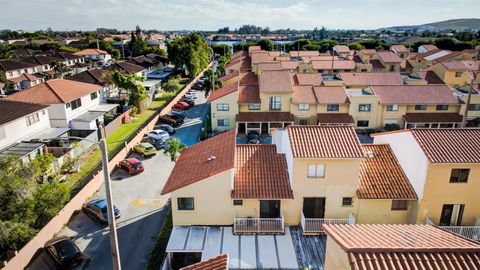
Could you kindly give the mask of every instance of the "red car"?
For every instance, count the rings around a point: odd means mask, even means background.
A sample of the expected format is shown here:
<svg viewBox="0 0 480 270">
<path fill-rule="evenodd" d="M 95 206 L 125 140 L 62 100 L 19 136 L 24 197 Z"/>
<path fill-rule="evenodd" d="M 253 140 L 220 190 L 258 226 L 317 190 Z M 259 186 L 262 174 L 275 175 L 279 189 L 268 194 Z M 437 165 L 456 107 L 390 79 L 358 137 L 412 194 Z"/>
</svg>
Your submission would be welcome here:
<svg viewBox="0 0 480 270">
<path fill-rule="evenodd" d="M 193 107 L 195 105 L 194 101 L 186 98 L 182 98 L 181 101 L 182 102 L 186 103 L 191 107 Z"/>
<path fill-rule="evenodd" d="M 174 105 L 174 109 L 184 110 L 188 110 L 190 107 L 190 105 L 188 103 L 182 102 L 181 101 L 179 102 L 178 103 Z"/>
<path fill-rule="evenodd" d="M 141 161 L 135 158 L 129 158 L 120 162 L 118 166 L 123 169 L 127 171 L 130 175 L 140 173 L 144 171 L 144 167 Z"/>
</svg>

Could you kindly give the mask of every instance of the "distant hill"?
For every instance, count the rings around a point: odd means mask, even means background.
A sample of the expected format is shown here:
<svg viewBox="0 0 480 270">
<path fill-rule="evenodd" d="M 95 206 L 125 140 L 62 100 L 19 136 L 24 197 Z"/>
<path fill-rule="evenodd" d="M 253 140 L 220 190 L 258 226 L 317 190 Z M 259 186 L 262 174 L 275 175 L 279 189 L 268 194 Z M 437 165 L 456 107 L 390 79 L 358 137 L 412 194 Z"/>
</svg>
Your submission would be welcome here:
<svg viewBox="0 0 480 270">
<path fill-rule="evenodd" d="M 403 26 L 395 26 L 378 29 L 379 30 L 402 31 L 411 31 L 415 29 L 418 31 L 433 31 L 456 30 L 480 30 L 480 19 L 472 18 L 465 18 L 463 19 L 455 19 L 437 22 L 419 25 Z"/>
</svg>

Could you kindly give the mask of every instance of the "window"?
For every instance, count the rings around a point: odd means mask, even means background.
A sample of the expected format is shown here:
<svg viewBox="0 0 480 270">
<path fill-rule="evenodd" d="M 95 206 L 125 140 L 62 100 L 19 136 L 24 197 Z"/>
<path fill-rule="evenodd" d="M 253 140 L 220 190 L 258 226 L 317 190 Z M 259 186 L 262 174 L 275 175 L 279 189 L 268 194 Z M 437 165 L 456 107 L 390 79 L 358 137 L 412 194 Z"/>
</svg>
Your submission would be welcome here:
<svg viewBox="0 0 480 270">
<path fill-rule="evenodd" d="M 368 127 L 369 125 L 369 121 L 367 120 L 360 120 L 358 121 L 357 122 L 357 127 Z"/>
<path fill-rule="evenodd" d="M 459 71 L 461 72 L 455 72 L 455 77 L 458 77 L 456 78 L 461 77 L 462 77 L 463 72 Z"/>
<path fill-rule="evenodd" d="M 233 205 L 238 206 L 242 206 L 243 204 L 243 200 L 237 199 L 235 200 L 233 200 Z"/>
<path fill-rule="evenodd" d="M 298 104 L 298 110 L 309 110 L 310 106 L 310 104 Z"/>
<path fill-rule="evenodd" d="M 392 200 L 392 203 L 391 210 L 408 210 L 408 201 L 406 200 Z"/>
<path fill-rule="evenodd" d="M 370 112 L 371 110 L 371 104 L 359 104 L 358 109 L 359 112 Z"/>
<path fill-rule="evenodd" d="M 470 104 L 469 106 L 469 110 L 474 111 L 479 111 L 480 109 L 480 104 Z"/>
<path fill-rule="evenodd" d="M 450 179 L 450 183 L 467 183 L 470 170 L 471 169 L 452 169 Z"/>
<path fill-rule="evenodd" d="M 71 102 L 70 101 L 71 109 L 74 110 L 78 108 L 81 107 L 82 103 L 81 105 L 81 99 L 77 99 L 75 100 Z"/>
<path fill-rule="evenodd" d="M 38 112 L 30 115 L 29 114 L 26 118 L 26 122 L 27 126 L 30 126 L 40 121 Z"/>
<path fill-rule="evenodd" d="M 325 164 L 309 164 L 308 167 L 308 178 L 324 178 L 325 176 Z"/>
<path fill-rule="evenodd" d="M 249 110 L 260 110 L 261 108 L 260 104 L 249 104 L 248 107 Z"/>
<path fill-rule="evenodd" d="M 391 105 L 387 105 L 386 108 L 387 111 L 398 111 L 398 104 L 389 104 Z"/>
<path fill-rule="evenodd" d="M 98 93 L 96 92 L 94 92 L 90 94 L 91 100 L 94 100 L 98 98 Z"/>
<path fill-rule="evenodd" d="M 229 126 L 229 120 L 227 119 L 221 119 L 217 120 L 217 126 Z"/>
<path fill-rule="evenodd" d="M 427 105 L 421 104 L 417 105 L 415 105 L 415 110 L 426 110 L 427 109 Z"/>
<path fill-rule="evenodd" d="M 270 97 L 270 110 L 281 110 L 281 97 Z"/>
<path fill-rule="evenodd" d="M 444 104 L 438 104 L 440 105 L 436 105 L 436 109 L 437 111 L 441 111 L 448 110 L 448 105 Z"/>
<path fill-rule="evenodd" d="M 339 104 L 327 104 L 327 111 L 339 111 Z"/>
<path fill-rule="evenodd" d="M 178 210 L 194 210 L 194 198 L 177 198 Z"/>
<path fill-rule="evenodd" d="M 353 202 L 353 201 L 352 197 L 343 197 L 342 200 L 342 206 L 348 206 L 348 207 L 352 206 Z"/>
<path fill-rule="evenodd" d="M 308 119 L 299 119 L 299 125 L 308 125 Z"/>
<path fill-rule="evenodd" d="M 229 104 L 217 104 L 217 111 L 229 111 Z"/>
</svg>

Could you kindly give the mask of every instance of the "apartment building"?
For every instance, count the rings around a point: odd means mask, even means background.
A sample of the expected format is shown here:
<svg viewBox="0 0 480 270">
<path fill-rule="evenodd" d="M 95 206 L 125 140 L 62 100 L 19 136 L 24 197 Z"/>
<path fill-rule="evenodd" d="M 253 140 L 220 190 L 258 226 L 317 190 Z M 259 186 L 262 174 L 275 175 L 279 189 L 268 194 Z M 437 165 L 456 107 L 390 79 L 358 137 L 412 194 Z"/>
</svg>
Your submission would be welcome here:
<svg viewBox="0 0 480 270">
<path fill-rule="evenodd" d="M 411 183 L 418 197 L 418 203 L 415 220 L 416 223 L 432 223 L 437 225 L 446 226 L 480 225 L 480 205 L 478 201 L 478 191 L 480 187 L 480 149 L 477 139 L 480 135 L 480 129 L 413 129 L 386 133 L 374 134 L 374 144 L 389 144 Z"/>
</svg>

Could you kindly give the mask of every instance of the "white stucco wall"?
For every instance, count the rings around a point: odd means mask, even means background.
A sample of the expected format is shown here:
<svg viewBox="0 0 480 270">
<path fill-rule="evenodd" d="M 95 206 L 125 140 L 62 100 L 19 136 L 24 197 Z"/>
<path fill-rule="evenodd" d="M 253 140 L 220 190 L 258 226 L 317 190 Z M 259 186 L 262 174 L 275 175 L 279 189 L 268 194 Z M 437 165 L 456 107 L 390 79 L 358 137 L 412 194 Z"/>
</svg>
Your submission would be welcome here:
<svg viewBox="0 0 480 270">
<path fill-rule="evenodd" d="M 428 167 L 428 160 L 421 148 L 410 132 L 406 131 L 407 132 L 400 132 L 374 136 L 374 144 L 389 144 L 403 169 L 406 175 L 410 181 L 420 200 L 423 196 Z"/>
<path fill-rule="evenodd" d="M 26 116 L 15 120 L 0 126 L 0 149 L 8 146 L 14 143 L 19 142 L 26 137 L 45 129 L 50 127 L 48 109 L 44 109 L 37 112 L 39 116 L 39 121 L 29 126 L 27 126 Z"/>
<path fill-rule="evenodd" d="M 278 129 L 273 132 L 272 133 L 272 144 L 275 144 L 277 148 L 277 152 L 279 153 L 283 153 L 286 155 L 286 159 L 288 170 L 290 183 L 292 184 L 293 174 L 293 156 L 289 139 L 288 133 L 286 129 Z"/>
</svg>

